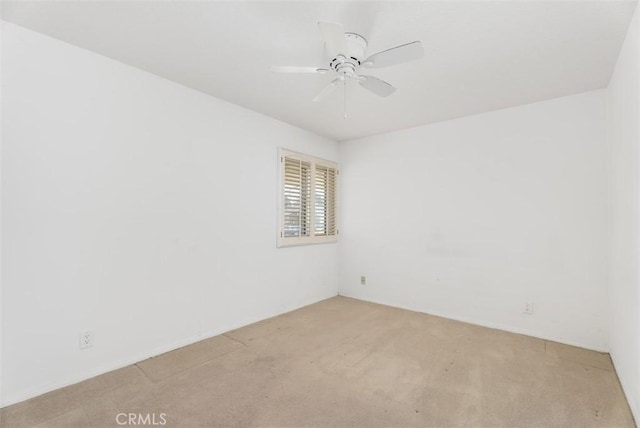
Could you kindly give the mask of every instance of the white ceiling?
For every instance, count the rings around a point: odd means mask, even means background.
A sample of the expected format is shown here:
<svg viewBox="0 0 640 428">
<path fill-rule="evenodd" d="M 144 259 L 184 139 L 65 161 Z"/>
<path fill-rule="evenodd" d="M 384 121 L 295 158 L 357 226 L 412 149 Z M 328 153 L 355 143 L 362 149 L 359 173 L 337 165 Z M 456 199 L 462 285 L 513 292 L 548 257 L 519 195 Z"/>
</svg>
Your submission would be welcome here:
<svg viewBox="0 0 640 428">
<path fill-rule="evenodd" d="M 179 2 L 122 1 L 108 2 L 4 1 L 3 19 L 96 52 L 234 103 L 337 140 L 345 140 L 601 88 L 607 85 L 636 1 L 546 1 L 330 2 Z M 426 57 L 421 61 L 369 72 L 397 86 L 398 91 L 387 99 L 378 98 L 355 84 L 347 88 L 348 119 L 342 118 L 342 91 L 337 91 L 320 103 L 310 101 L 331 77 L 324 75 L 290 75 L 271 73 L 270 65 L 327 65 L 320 36 L 316 26 L 316 21 L 341 22 L 347 31 L 360 33 L 369 40 L 369 54 L 415 40 L 423 41 Z"/>
</svg>

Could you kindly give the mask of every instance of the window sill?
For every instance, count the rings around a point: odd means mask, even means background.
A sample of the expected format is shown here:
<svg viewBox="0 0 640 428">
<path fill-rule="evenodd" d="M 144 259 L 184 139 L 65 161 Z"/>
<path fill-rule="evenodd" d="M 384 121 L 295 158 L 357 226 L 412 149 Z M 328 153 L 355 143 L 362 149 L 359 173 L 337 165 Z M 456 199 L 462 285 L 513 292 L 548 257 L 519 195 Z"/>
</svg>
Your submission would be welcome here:
<svg viewBox="0 0 640 428">
<path fill-rule="evenodd" d="M 279 238 L 277 242 L 277 248 L 295 247 L 304 246 L 324 244 L 338 243 L 337 237 L 333 236 L 331 237 L 325 237 L 303 238 Z"/>
</svg>

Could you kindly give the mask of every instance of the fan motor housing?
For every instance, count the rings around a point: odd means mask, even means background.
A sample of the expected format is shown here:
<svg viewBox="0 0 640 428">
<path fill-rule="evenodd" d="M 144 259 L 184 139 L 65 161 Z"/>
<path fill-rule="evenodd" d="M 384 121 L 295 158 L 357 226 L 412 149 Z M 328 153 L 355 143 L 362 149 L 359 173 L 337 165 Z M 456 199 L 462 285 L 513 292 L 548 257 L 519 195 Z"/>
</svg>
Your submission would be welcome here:
<svg viewBox="0 0 640 428">
<path fill-rule="evenodd" d="M 338 75 L 346 77 L 353 77 L 357 69 L 361 66 L 361 62 L 365 57 L 367 46 L 367 42 L 364 37 L 356 33 L 345 33 L 345 44 L 346 50 L 345 55 L 339 55 L 330 61 L 330 66 Z"/>
</svg>

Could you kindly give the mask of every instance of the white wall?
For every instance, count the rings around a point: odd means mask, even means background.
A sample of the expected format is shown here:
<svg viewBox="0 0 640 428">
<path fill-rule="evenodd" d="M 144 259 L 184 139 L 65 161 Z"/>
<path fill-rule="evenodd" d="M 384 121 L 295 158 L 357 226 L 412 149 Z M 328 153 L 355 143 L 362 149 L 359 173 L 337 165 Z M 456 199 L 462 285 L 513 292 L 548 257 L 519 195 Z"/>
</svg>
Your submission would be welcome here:
<svg viewBox="0 0 640 428">
<path fill-rule="evenodd" d="M 640 21 L 640 11 L 637 7 L 608 88 L 608 114 L 609 136 L 611 146 L 612 194 L 612 234 L 610 287 L 611 301 L 610 352 L 636 421 L 640 421 L 640 322 L 639 313 L 640 301 L 638 265 L 640 261 L 640 254 L 638 246 L 640 213 L 639 202 L 640 177 L 639 173 L 640 117 L 639 101 L 640 97 Z"/>
<path fill-rule="evenodd" d="M 1 190 L 2 186 L 1 182 L 2 158 L 2 134 L 3 136 L 2 127 L 2 103 L 3 98 L 2 93 L 2 72 L 3 68 L 2 66 L 3 48 L 2 37 L 3 33 L 2 29 L 3 23 L 2 18 L 3 8 L 0 6 L 0 243 L 2 242 L 2 205 Z M 2 362 L 2 329 L 0 325 L 0 407 L 3 402 L 2 386 L 3 381 Z M 1 258 L 2 246 L 0 245 L 0 323 L 2 319 L 2 267 Z"/>
<path fill-rule="evenodd" d="M 607 200 L 608 196 L 607 147 L 605 140 L 605 90 L 596 91 L 342 143 L 340 147 L 342 214 L 340 257 L 341 294 L 606 351 L 608 347 L 607 275 L 608 243 Z M 523 315 L 523 305 L 528 299 L 534 303 L 534 315 Z M 366 285 L 360 285 L 360 275 L 366 275 Z"/>
<path fill-rule="evenodd" d="M 337 245 L 324 245 L 276 249 L 277 145 L 329 159 L 337 158 L 337 143 L 224 102 L 122 64 L 4 22 L 3 35 L 3 111 L 2 195 L 3 217 L 2 278 L 3 396 L 5 405 L 184 344 L 335 295 L 337 291 Z M 78 333 L 91 328 L 95 330 L 95 347 L 80 352 Z"/>
</svg>

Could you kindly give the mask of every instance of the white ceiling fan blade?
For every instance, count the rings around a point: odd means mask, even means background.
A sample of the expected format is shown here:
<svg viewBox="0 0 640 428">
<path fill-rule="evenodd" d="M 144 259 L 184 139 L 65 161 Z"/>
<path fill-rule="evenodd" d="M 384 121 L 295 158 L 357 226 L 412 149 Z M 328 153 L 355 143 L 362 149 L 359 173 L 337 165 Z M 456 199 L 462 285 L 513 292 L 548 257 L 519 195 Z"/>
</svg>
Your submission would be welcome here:
<svg viewBox="0 0 640 428">
<path fill-rule="evenodd" d="M 328 72 L 328 69 L 319 68 L 317 67 L 295 66 L 272 66 L 270 70 L 274 72 L 285 73 L 316 73 L 323 74 Z"/>
<path fill-rule="evenodd" d="M 372 76 L 359 76 L 358 82 L 361 86 L 377 95 L 382 97 L 386 97 L 390 95 L 397 89 L 385 81 Z"/>
<path fill-rule="evenodd" d="M 340 80 L 339 78 L 336 78 L 323 88 L 316 96 L 313 100 L 313 102 L 317 102 L 320 101 L 330 94 L 335 88 Z"/>
<path fill-rule="evenodd" d="M 322 37 L 325 42 L 327 52 L 331 60 L 340 54 L 345 55 L 346 50 L 345 41 L 345 37 L 342 25 L 341 24 L 333 23 L 318 22 L 318 27 L 322 35 Z"/>
<path fill-rule="evenodd" d="M 363 65 L 370 68 L 378 68 L 391 66 L 419 59 L 424 57 L 424 51 L 420 41 L 415 41 L 410 43 L 405 44 L 379 52 L 371 56 L 364 61 Z"/>
</svg>

